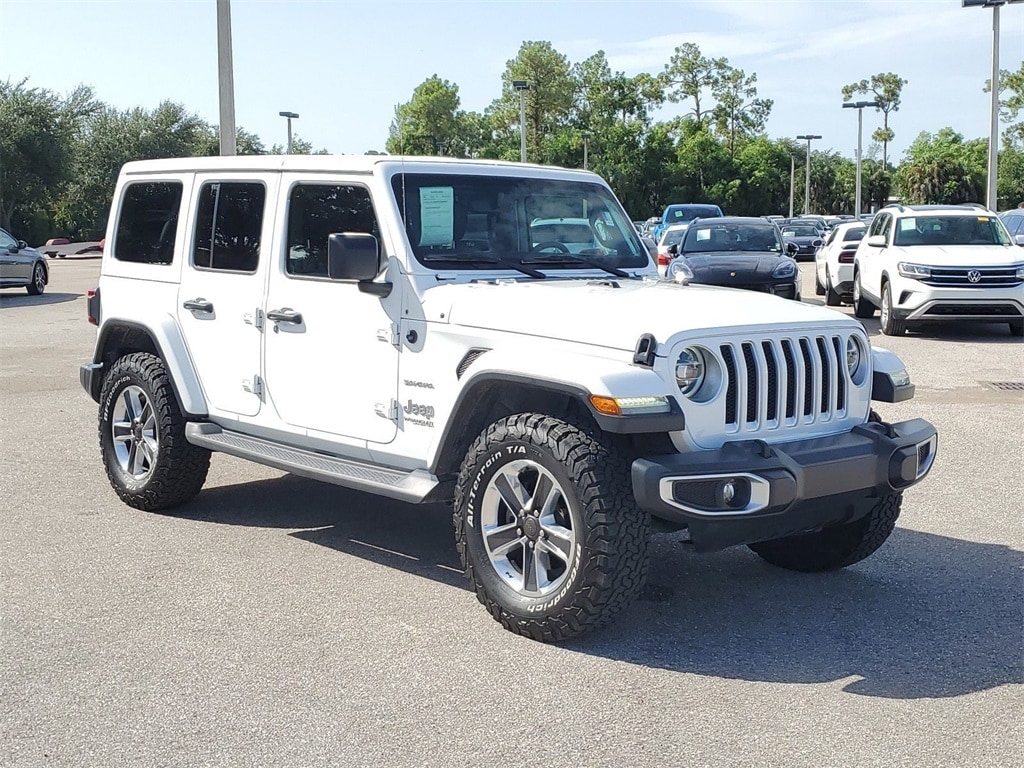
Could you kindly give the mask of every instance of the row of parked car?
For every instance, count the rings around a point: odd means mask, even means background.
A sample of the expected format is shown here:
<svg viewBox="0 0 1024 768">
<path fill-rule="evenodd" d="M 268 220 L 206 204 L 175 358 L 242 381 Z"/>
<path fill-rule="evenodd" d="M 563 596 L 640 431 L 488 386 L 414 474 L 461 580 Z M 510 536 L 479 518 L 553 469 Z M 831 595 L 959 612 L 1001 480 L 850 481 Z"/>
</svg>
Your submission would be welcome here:
<svg viewBox="0 0 1024 768">
<path fill-rule="evenodd" d="M 897 335 L 905 332 L 909 324 L 937 320 L 1007 322 L 1013 336 L 1024 336 L 1024 255 L 1017 246 L 1024 246 L 1024 207 L 998 215 L 977 204 L 944 206 L 888 206 L 866 217 L 725 217 L 717 207 L 670 205 L 660 218 L 645 221 L 639 231 L 662 232 L 655 248 L 661 276 L 681 282 L 720 285 L 756 290 L 800 300 L 800 276 L 795 260 L 815 260 L 815 289 L 828 306 L 853 305 L 856 316 L 867 319 L 879 310 L 882 333 Z M 686 218 L 689 211 L 704 208 L 701 216 Z"/>
</svg>

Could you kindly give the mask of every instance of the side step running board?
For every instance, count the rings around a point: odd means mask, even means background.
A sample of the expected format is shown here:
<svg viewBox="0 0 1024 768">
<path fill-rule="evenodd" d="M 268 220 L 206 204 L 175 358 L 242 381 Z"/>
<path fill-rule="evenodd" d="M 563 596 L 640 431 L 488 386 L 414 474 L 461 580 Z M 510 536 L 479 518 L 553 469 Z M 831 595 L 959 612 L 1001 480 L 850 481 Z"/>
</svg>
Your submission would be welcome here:
<svg viewBox="0 0 1024 768">
<path fill-rule="evenodd" d="M 420 469 L 409 472 L 359 462 L 283 445 L 270 441 L 224 430 L 216 424 L 191 422 L 186 425 L 185 436 L 190 443 L 214 451 L 226 453 L 298 475 L 409 502 L 421 502 L 438 484 L 437 478 L 425 470 Z"/>
</svg>

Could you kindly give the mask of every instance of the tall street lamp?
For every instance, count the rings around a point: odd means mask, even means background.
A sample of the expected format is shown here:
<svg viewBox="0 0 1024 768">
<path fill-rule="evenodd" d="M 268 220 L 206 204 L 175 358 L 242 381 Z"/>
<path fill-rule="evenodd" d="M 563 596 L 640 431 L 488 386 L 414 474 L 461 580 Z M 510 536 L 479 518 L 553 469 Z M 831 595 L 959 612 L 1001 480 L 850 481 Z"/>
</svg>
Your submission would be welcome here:
<svg viewBox="0 0 1024 768">
<path fill-rule="evenodd" d="M 231 29 L 230 0 L 217 0 L 217 33 L 219 96 L 220 136 L 220 153 L 223 157 L 236 155 L 236 140 Z"/>
<path fill-rule="evenodd" d="M 286 153 L 291 155 L 292 151 L 293 138 L 292 129 L 292 119 L 299 119 L 299 113 L 284 111 L 279 112 L 279 116 L 287 118 L 287 148 Z"/>
<path fill-rule="evenodd" d="M 861 215 L 862 205 L 862 126 L 863 107 L 877 107 L 881 105 L 876 101 L 859 101 L 857 102 L 849 102 L 841 104 L 843 108 L 854 108 L 858 110 L 858 134 L 856 158 L 855 208 L 855 218 L 859 220 Z"/>
<path fill-rule="evenodd" d="M 796 137 L 799 140 L 807 140 L 806 164 L 805 185 L 805 192 L 804 215 L 810 214 L 810 141 L 823 138 L 819 135 L 800 135 Z"/>
<path fill-rule="evenodd" d="M 530 87 L 528 81 L 524 80 L 514 80 L 512 84 L 515 90 L 519 92 L 520 106 L 521 160 L 524 164 L 527 160 L 526 136 L 525 115 L 525 96 Z"/>
<path fill-rule="evenodd" d="M 1020 0 L 962 0 L 962 7 L 991 7 L 993 11 L 993 34 L 991 64 L 992 65 L 990 123 L 987 172 L 988 178 L 986 206 L 991 210 L 997 210 L 998 135 L 999 79 L 999 11 L 1001 6 L 1007 3 L 1023 2 Z"/>
<path fill-rule="evenodd" d="M 583 169 L 586 170 L 588 169 L 588 141 L 590 136 L 589 132 L 585 131 L 582 133 L 583 143 Z"/>
<path fill-rule="evenodd" d="M 790 186 L 789 209 L 788 215 L 791 220 L 793 218 L 794 208 L 794 194 L 795 172 L 795 160 L 792 154 L 791 156 L 791 167 Z"/>
</svg>

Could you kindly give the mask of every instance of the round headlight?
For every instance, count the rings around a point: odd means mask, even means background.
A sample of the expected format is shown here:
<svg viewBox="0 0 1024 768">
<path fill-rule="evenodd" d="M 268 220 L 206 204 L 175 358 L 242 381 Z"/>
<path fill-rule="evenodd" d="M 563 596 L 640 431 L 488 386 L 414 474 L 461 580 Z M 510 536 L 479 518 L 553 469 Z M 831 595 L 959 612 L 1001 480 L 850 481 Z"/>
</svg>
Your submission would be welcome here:
<svg viewBox="0 0 1024 768">
<path fill-rule="evenodd" d="M 846 346 L 846 364 L 849 375 L 852 379 L 856 374 L 861 366 L 862 355 L 861 346 L 859 341 L 854 336 L 848 338 Z"/>
<path fill-rule="evenodd" d="M 670 265 L 667 272 L 668 279 L 682 283 L 686 283 L 693 279 L 694 275 L 691 269 L 684 259 L 680 258 L 675 258 Z"/>
<path fill-rule="evenodd" d="M 698 389 L 705 375 L 705 365 L 703 357 L 700 351 L 694 348 L 685 348 L 677 360 L 675 373 L 678 387 L 683 395 L 690 395 Z"/>
</svg>

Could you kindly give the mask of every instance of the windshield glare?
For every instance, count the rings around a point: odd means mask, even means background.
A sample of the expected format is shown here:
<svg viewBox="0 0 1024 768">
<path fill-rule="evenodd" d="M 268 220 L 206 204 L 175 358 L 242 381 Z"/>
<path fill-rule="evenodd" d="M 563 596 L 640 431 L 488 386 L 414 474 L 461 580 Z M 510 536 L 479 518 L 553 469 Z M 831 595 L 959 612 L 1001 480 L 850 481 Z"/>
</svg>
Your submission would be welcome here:
<svg viewBox="0 0 1024 768">
<path fill-rule="evenodd" d="M 702 224 L 690 227 L 686 235 L 683 251 L 688 252 L 724 252 L 747 251 L 780 253 L 782 249 L 775 228 L 769 224 L 760 224 L 752 223 L 738 223 Z"/>
<path fill-rule="evenodd" d="M 895 246 L 938 245 L 1009 245 L 1010 241 L 1002 226 L 994 216 L 967 216 L 933 215 L 927 216 L 906 217 L 898 220 L 894 240 Z"/>
<path fill-rule="evenodd" d="M 587 268 L 581 260 L 606 268 L 635 269 L 649 265 L 649 257 L 631 222 L 609 191 L 601 184 L 550 179 L 454 174 L 398 174 L 392 177 L 391 184 L 413 254 L 420 263 L 431 268 L 500 269 L 506 266 L 532 264 L 543 270 Z"/>
</svg>

